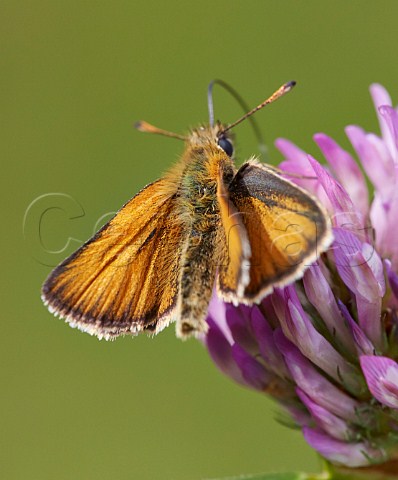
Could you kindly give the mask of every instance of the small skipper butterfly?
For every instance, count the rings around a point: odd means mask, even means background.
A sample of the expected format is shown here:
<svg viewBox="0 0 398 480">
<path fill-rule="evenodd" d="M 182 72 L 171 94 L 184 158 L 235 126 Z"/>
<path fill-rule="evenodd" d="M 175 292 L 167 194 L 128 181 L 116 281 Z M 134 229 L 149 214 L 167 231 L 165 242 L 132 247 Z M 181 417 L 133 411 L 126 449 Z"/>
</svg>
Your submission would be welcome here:
<svg viewBox="0 0 398 480">
<path fill-rule="evenodd" d="M 306 269 L 329 245 L 332 239 L 330 223 L 325 210 L 309 193 L 282 177 L 278 169 L 251 159 L 237 169 L 233 161 L 233 143 L 229 131 L 246 118 L 291 90 L 296 82 L 289 82 L 278 89 L 273 95 L 232 124 L 226 125 L 214 121 L 213 108 L 209 102 L 210 124 L 193 130 L 186 137 L 159 129 L 145 122 L 137 123 L 138 130 L 179 138 L 186 142 L 185 150 L 179 162 L 160 179 L 148 185 L 122 207 L 120 211 L 85 244 L 53 270 L 43 285 L 42 298 L 50 311 L 63 318 L 73 326 L 100 338 L 111 339 L 123 334 L 157 333 L 175 319 L 178 337 L 185 338 L 207 331 L 206 314 L 214 286 L 222 299 L 229 302 L 251 304 L 260 301 L 276 287 L 282 287 L 301 277 Z"/>
</svg>

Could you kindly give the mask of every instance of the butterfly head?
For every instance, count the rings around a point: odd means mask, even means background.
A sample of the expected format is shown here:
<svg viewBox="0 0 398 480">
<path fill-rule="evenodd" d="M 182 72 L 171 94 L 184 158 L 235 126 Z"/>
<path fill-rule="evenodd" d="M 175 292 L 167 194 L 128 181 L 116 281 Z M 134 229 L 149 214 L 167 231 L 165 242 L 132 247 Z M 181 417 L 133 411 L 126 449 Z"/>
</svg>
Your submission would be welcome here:
<svg viewBox="0 0 398 480">
<path fill-rule="evenodd" d="M 205 147 L 210 145 L 215 147 L 221 150 L 229 157 L 233 157 L 234 151 L 233 139 L 231 134 L 224 132 L 225 126 L 218 122 L 214 127 L 210 126 L 200 126 L 199 128 L 192 130 L 187 140 L 191 145 L 201 147 Z"/>
</svg>

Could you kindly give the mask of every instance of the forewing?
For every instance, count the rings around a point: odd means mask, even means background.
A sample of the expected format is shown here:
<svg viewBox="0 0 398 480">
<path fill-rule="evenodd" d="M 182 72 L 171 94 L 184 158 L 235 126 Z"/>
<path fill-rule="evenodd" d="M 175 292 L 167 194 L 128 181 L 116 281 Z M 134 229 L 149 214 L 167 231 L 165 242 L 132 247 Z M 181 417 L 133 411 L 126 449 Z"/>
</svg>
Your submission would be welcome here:
<svg viewBox="0 0 398 480">
<path fill-rule="evenodd" d="M 248 303 L 259 301 L 276 287 L 282 287 L 301 277 L 306 269 L 329 245 L 332 239 L 330 223 L 326 212 L 317 200 L 305 191 L 282 177 L 276 172 L 257 162 L 249 161 L 240 168 L 229 187 L 230 198 L 243 217 L 243 222 L 249 238 L 251 248 L 250 271 L 250 280 L 245 288 L 243 296 L 240 300 Z"/>
<path fill-rule="evenodd" d="M 162 179 L 147 186 L 123 207 L 110 222 L 103 227 L 96 235 L 61 264 L 50 274 L 43 287 L 43 299 L 51 311 L 66 319 L 73 326 L 102 338 L 111 338 L 123 334 L 136 334 L 143 330 L 158 331 L 169 323 L 176 304 L 180 263 L 181 244 L 183 240 L 183 228 L 179 220 L 173 195 L 161 193 L 165 190 Z"/>
<path fill-rule="evenodd" d="M 251 250 L 248 236 L 243 221 L 242 215 L 237 209 L 231 200 L 229 192 L 224 183 L 223 179 L 222 170 L 220 170 L 217 185 L 217 199 L 221 222 L 216 245 L 218 252 L 217 258 L 219 262 L 217 280 L 217 287 L 219 291 L 225 299 L 232 300 L 237 296 L 242 296 L 247 285 L 250 279 L 249 274 Z"/>
</svg>

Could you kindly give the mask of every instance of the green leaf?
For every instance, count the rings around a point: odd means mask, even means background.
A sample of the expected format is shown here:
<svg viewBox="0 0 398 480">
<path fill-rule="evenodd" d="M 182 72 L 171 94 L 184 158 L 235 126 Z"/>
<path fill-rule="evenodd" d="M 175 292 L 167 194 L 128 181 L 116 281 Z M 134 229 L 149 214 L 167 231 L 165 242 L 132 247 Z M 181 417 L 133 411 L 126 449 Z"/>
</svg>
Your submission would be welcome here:
<svg viewBox="0 0 398 480">
<path fill-rule="evenodd" d="M 354 469 L 333 466 L 325 463 L 323 473 L 309 474 L 300 472 L 282 473 L 268 473 L 252 475 L 243 475 L 231 477 L 227 477 L 222 479 L 206 479 L 209 480 L 398 480 L 398 472 L 394 470 L 385 471 L 381 470 L 364 468 Z"/>
</svg>

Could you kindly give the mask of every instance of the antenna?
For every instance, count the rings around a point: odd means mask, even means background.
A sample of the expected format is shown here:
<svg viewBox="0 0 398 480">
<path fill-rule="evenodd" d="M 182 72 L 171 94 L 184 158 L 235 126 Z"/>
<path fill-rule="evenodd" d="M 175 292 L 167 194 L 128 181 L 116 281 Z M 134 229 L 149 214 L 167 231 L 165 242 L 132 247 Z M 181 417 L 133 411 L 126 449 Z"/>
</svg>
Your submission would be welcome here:
<svg viewBox="0 0 398 480">
<path fill-rule="evenodd" d="M 283 85 L 277 90 L 268 98 L 256 107 L 254 108 L 236 121 L 229 125 L 220 132 L 221 135 L 226 132 L 242 122 L 249 117 L 253 115 L 253 114 L 267 105 L 275 101 L 287 93 L 297 84 L 294 80 Z"/>
<path fill-rule="evenodd" d="M 188 139 L 182 135 L 181 135 L 161 129 L 154 126 L 144 121 L 139 121 L 134 124 L 136 129 L 142 132 L 158 134 L 169 137 L 174 138 L 181 139 L 179 140 L 187 141 Z"/>
<path fill-rule="evenodd" d="M 217 84 L 225 89 L 239 104 L 242 108 L 244 112 L 248 112 L 250 108 L 240 94 L 232 87 L 227 83 L 219 79 L 215 79 L 210 82 L 208 89 L 208 100 L 209 122 L 210 126 L 214 128 L 215 121 L 213 101 L 213 88 L 215 84 Z M 248 117 L 251 124 L 258 142 L 260 152 L 262 152 L 265 156 L 267 153 L 267 148 L 262 134 L 255 119 L 252 117 Z"/>
</svg>

